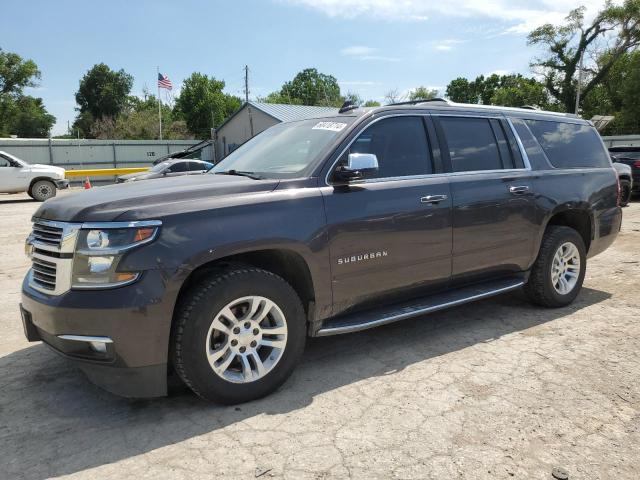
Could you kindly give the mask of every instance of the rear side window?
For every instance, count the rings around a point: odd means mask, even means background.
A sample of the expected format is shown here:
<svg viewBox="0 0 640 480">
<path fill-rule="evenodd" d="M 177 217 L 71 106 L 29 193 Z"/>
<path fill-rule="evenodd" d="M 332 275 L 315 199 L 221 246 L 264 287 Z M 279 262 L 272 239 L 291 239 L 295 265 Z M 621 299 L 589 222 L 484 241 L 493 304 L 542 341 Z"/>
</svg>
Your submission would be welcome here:
<svg viewBox="0 0 640 480">
<path fill-rule="evenodd" d="M 407 116 L 405 117 L 393 117 L 380 120 L 364 130 L 351 146 L 348 153 L 370 153 L 376 155 L 380 169 L 366 178 L 386 178 L 428 174 L 433 172 L 430 151 L 422 118 Z M 346 155 L 340 162 L 346 164 Z"/>
<path fill-rule="evenodd" d="M 181 162 L 173 164 L 169 169 L 169 172 L 173 173 L 186 172 L 188 171 L 188 163 L 186 162 Z"/>
<path fill-rule="evenodd" d="M 496 138 L 488 119 L 480 118 L 448 117 L 439 117 L 439 121 L 446 138 L 452 165 L 453 172 L 462 172 L 484 170 L 496 170 L 504 168 L 502 162 Z"/>
<path fill-rule="evenodd" d="M 589 125 L 541 120 L 525 120 L 525 122 L 541 146 L 551 164 L 557 168 L 600 167 L 610 167 L 610 160 L 595 129 Z"/>
</svg>

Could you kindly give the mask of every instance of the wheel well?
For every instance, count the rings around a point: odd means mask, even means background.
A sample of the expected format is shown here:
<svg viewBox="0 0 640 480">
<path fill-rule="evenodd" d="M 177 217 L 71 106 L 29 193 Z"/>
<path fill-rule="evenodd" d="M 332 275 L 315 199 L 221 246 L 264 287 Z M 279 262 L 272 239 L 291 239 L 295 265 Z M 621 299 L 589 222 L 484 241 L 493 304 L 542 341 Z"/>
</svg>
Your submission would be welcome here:
<svg viewBox="0 0 640 480">
<path fill-rule="evenodd" d="M 588 251 L 592 237 L 592 224 L 590 216 L 586 211 L 582 210 L 573 209 L 560 212 L 552 216 L 547 225 L 547 226 L 551 225 L 566 226 L 572 228 L 578 232 L 582 237 L 587 251 Z"/>
<path fill-rule="evenodd" d="M 49 177 L 37 177 L 33 179 L 30 182 L 28 189 L 28 191 L 30 191 L 34 184 L 39 181 L 45 180 L 51 182 L 55 187 L 55 182 Z"/>
<path fill-rule="evenodd" d="M 199 281 L 203 276 L 235 266 L 241 265 L 257 267 L 271 272 L 281 277 L 290 284 L 300 298 L 307 314 L 315 301 L 315 296 L 312 278 L 307 263 L 301 255 L 291 250 L 272 249 L 242 253 L 218 259 L 200 266 L 192 272 L 182 285 L 178 298 L 193 284 Z"/>
</svg>

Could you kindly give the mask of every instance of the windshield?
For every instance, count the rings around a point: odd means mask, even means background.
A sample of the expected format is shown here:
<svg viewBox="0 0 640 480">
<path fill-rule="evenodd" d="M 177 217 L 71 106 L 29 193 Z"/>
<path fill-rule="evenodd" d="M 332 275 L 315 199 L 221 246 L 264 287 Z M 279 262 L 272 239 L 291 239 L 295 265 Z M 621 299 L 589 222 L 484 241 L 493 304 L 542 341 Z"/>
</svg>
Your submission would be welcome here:
<svg viewBox="0 0 640 480">
<path fill-rule="evenodd" d="M 266 130 L 250 140 L 232 152 L 212 169 L 209 173 L 220 173 L 232 171 L 239 172 L 249 172 L 263 178 L 293 178 L 301 174 L 323 151 L 354 119 L 353 117 L 332 118 L 308 120 L 278 124 Z"/>
<path fill-rule="evenodd" d="M 150 168 L 148 172 L 157 173 L 161 172 L 167 168 L 170 164 L 169 162 L 163 162 L 158 164 L 157 164 Z"/>
</svg>

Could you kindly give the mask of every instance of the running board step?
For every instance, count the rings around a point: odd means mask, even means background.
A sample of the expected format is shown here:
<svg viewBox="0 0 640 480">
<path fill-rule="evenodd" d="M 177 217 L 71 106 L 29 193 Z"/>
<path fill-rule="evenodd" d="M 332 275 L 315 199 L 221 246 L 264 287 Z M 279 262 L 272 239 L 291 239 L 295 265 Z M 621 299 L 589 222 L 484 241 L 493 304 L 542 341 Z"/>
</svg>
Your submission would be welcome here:
<svg viewBox="0 0 640 480">
<path fill-rule="evenodd" d="M 520 277 L 483 283 L 444 292 L 410 302 L 336 317 L 328 320 L 316 334 L 316 336 L 328 336 L 359 331 L 391 323 L 420 315 L 445 309 L 466 303 L 486 298 L 517 289 L 524 284 L 524 280 Z"/>
</svg>

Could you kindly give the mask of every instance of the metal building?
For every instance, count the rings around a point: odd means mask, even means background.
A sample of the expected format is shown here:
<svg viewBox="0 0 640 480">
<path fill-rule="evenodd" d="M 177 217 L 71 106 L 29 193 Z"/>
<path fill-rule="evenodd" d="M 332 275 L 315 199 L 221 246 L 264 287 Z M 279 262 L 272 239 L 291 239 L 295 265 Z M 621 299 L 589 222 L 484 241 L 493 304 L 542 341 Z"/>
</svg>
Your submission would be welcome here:
<svg viewBox="0 0 640 480">
<path fill-rule="evenodd" d="M 267 103 L 249 101 L 244 105 L 216 129 L 216 162 L 222 158 L 253 136 L 278 123 L 334 115 L 338 114 L 338 108 Z"/>
</svg>

